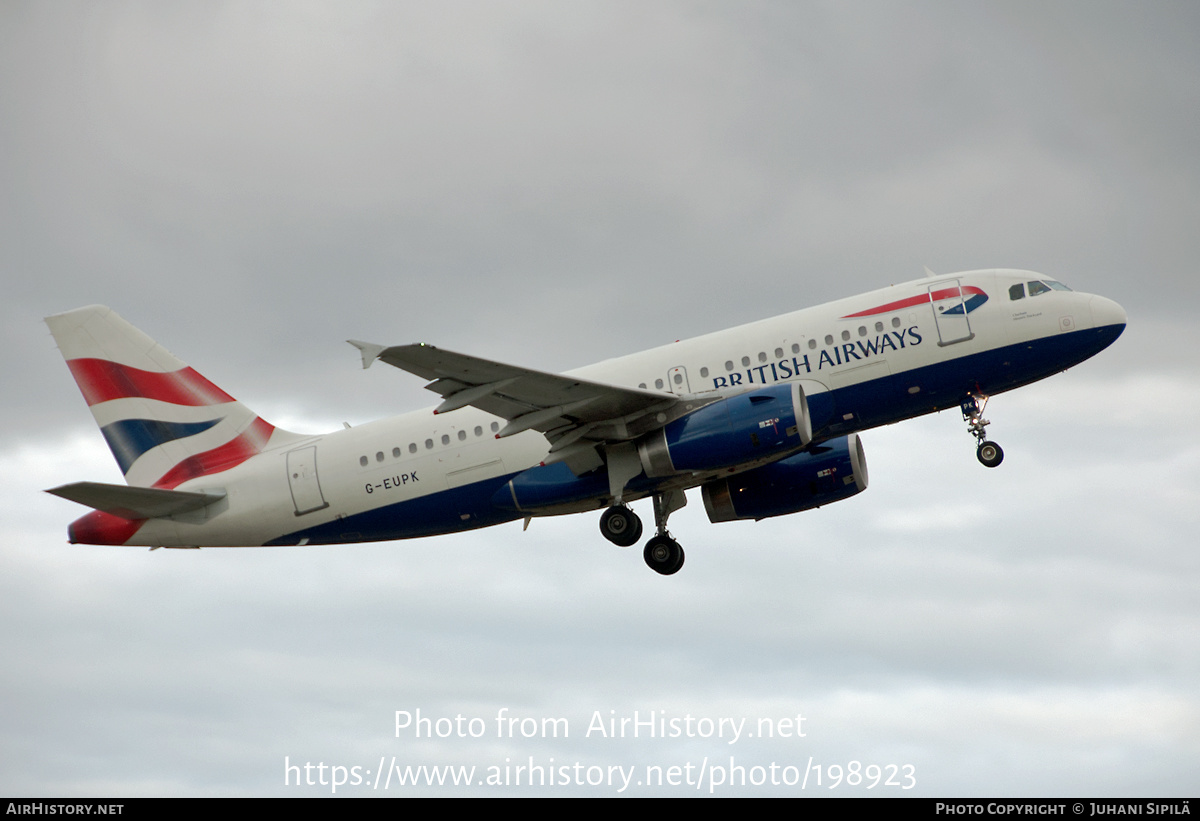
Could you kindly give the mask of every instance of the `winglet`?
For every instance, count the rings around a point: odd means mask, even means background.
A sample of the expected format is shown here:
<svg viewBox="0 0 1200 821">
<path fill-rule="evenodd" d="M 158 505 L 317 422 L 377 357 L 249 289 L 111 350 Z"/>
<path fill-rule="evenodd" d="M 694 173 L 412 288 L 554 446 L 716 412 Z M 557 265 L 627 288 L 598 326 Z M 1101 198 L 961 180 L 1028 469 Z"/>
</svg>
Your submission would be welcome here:
<svg viewBox="0 0 1200 821">
<path fill-rule="evenodd" d="M 348 343 L 359 349 L 362 359 L 363 369 L 369 368 L 370 366 L 386 348 L 385 346 L 354 340 L 347 340 Z"/>
</svg>

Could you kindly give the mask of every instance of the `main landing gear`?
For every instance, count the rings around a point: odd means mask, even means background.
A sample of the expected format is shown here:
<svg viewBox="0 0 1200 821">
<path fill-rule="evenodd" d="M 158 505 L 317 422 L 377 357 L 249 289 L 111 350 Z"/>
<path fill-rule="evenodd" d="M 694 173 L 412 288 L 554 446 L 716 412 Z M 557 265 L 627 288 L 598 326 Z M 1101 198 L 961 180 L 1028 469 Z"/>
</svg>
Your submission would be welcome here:
<svg viewBox="0 0 1200 821">
<path fill-rule="evenodd" d="M 647 542 L 643 553 L 646 563 L 650 568 L 663 575 L 673 575 L 684 565 L 685 555 L 683 549 L 670 535 L 666 528 L 666 523 L 670 513 L 686 504 L 684 493 L 678 489 L 654 495 L 656 535 Z M 600 528 L 602 535 L 611 542 L 622 547 L 632 546 L 641 538 L 643 527 L 640 518 L 624 504 L 617 504 L 607 509 L 600 519 Z"/>
<path fill-rule="evenodd" d="M 997 444 L 986 439 L 986 427 L 990 422 L 982 417 L 987 401 L 987 396 L 972 394 L 960 404 L 964 421 L 968 422 L 968 430 L 977 440 L 977 457 L 981 464 L 987 467 L 992 468 L 999 466 L 1003 460 L 1004 456 L 1002 448 Z"/>
<path fill-rule="evenodd" d="M 671 575 L 675 573 L 684 565 L 685 555 L 681 546 L 666 533 L 651 538 L 647 543 L 644 549 L 644 560 L 650 568 L 663 575 Z"/>
<path fill-rule="evenodd" d="M 603 536 L 611 542 L 621 547 L 628 547 L 637 543 L 640 539 L 643 532 L 643 527 L 640 518 L 629 508 L 622 504 L 610 507 L 602 515 L 600 521 L 600 530 Z"/>
</svg>

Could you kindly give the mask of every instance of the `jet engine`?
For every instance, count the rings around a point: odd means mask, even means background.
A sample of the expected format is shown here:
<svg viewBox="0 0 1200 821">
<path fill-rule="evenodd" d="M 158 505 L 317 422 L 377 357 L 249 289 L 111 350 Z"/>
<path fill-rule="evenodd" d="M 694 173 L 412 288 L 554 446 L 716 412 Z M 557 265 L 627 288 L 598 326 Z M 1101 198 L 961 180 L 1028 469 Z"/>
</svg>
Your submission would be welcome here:
<svg viewBox="0 0 1200 821">
<path fill-rule="evenodd" d="M 756 461 L 803 447 L 812 440 L 812 423 L 805 395 L 797 382 L 790 382 L 766 387 L 723 399 L 703 407 L 647 435 L 638 443 L 638 452 L 646 476 L 653 478 L 667 477 L 682 472 L 708 471 Z"/>
<path fill-rule="evenodd" d="M 732 476 L 709 482 L 702 486 L 702 495 L 709 520 L 714 523 L 750 519 L 755 520 L 799 512 L 848 498 L 866 489 L 868 482 L 866 463 L 860 438 L 855 434 L 825 442 L 808 450 L 767 465 Z"/>
<path fill-rule="evenodd" d="M 644 473 L 631 478 L 626 485 L 633 498 L 655 492 L 659 484 L 656 480 L 686 472 L 709 472 L 731 467 L 759 463 L 802 448 L 812 440 L 812 424 L 808 404 L 801 386 L 795 382 L 774 385 L 715 401 L 644 436 L 636 445 Z M 599 469 L 576 477 L 563 461 L 528 469 L 500 487 L 493 497 L 492 504 L 501 509 L 521 512 L 554 510 L 560 512 L 593 508 L 608 496 L 610 487 L 607 472 Z"/>
</svg>

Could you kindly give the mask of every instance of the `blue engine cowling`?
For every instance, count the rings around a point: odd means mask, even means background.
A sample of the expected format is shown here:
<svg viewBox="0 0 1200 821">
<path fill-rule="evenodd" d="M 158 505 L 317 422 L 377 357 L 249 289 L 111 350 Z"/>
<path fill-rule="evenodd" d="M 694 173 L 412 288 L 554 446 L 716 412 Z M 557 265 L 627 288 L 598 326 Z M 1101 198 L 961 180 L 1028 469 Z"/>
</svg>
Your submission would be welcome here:
<svg viewBox="0 0 1200 821">
<path fill-rule="evenodd" d="M 868 482 L 866 463 L 860 438 L 855 434 L 822 443 L 806 451 L 767 465 L 732 476 L 707 483 L 702 486 L 703 499 L 710 521 L 714 523 L 750 519 L 760 519 L 794 513 L 845 499 L 866 489 Z"/>
<path fill-rule="evenodd" d="M 499 488 L 492 497 L 492 505 L 500 509 L 524 513 L 583 503 L 589 503 L 602 498 L 608 493 L 609 487 L 607 473 L 601 469 L 581 476 L 575 476 L 564 461 L 533 467 L 519 474 Z"/>
<path fill-rule="evenodd" d="M 799 449 L 812 440 L 812 424 L 807 401 L 799 383 L 779 384 L 718 400 L 670 423 L 640 440 L 637 447 L 644 473 L 630 479 L 625 487 L 634 497 L 655 492 L 661 478 L 691 471 L 711 471 L 765 460 Z M 608 472 L 599 469 L 576 477 L 564 461 L 529 468 L 501 486 L 492 497 L 492 504 L 499 509 L 519 512 L 583 510 L 601 505 L 610 492 Z"/>
<path fill-rule="evenodd" d="M 812 438 L 812 424 L 806 399 L 799 383 L 793 382 L 769 386 L 717 401 L 674 421 L 644 437 L 638 444 L 639 457 L 646 475 L 652 478 L 666 477 L 682 472 L 713 470 L 747 463 L 795 450 L 808 444 Z"/>
</svg>

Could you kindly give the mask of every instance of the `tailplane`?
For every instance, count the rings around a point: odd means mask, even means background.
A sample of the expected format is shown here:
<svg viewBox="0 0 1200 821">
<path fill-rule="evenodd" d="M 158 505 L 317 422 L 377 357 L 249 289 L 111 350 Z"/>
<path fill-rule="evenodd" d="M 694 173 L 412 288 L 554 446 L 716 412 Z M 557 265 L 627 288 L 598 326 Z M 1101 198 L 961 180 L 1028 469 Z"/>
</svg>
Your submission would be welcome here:
<svg viewBox="0 0 1200 821">
<path fill-rule="evenodd" d="M 45 319 L 129 486 L 170 490 L 193 478 L 230 469 L 262 451 L 273 437 L 284 434 L 105 306 L 89 306 Z"/>
</svg>

